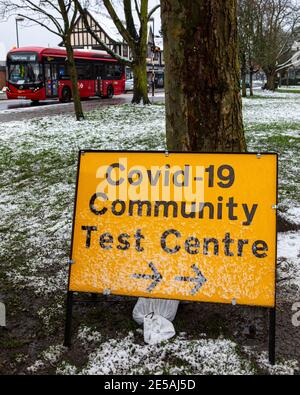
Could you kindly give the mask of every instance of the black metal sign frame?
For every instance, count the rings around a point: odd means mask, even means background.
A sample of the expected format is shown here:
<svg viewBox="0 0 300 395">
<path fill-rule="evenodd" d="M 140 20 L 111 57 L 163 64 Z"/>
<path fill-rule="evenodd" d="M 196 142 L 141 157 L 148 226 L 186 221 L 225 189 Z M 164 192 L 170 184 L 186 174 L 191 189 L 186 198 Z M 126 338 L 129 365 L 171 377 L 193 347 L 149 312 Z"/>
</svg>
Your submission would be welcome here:
<svg viewBox="0 0 300 395">
<path fill-rule="evenodd" d="M 73 216 L 71 245 L 70 252 L 68 285 L 66 303 L 66 314 L 64 340 L 64 346 L 70 348 L 72 344 L 72 317 L 74 304 L 83 303 L 83 302 L 74 299 L 74 291 L 69 290 L 70 286 L 71 266 L 73 262 L 72 257 L 73 246 L 75 226 L 75 219 L 77 204 L 77 200 L 80 169 L 81 156 L 86 153 L 114 153 L 118 154 L 147 153 L 167 155 L 172 154 L 187 154 L 191 155 L 196 154 L 241 155 L 255 155 L 259 158 L 272 155 L 276 157 L 276 218 L 275 241 L 275 306 L 271 308 L 267 307 L 265 308 L 269 313 L 269 340 L 268 344 L 269 362 L 271 365 L 275 365 L 276 359 L 276 301 L 277 293 L 276 289 L 277 281 L 277 256 L 278 234 L 277 226 L 278 216 L 278 153 L 262 152 L 192 152 L 170 151 L 148 151 L 112 150 L 80 150 L 78 160 L 77 174 L 74 207 Z M 88 303 L 97 303 L 97 294 L 92 294 L 92 300 Z M 86 294 L 86 292 L 75 292 L 80 293 Z M 247 306 L 251 308 L 256 306 Z"/>
</svg>

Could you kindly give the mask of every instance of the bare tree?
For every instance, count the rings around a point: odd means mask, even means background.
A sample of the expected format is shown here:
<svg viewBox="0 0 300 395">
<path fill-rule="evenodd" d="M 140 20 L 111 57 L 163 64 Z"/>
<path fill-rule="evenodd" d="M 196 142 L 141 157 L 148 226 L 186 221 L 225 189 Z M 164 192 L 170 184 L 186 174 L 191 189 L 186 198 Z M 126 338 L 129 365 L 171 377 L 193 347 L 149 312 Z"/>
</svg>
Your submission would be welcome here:
<svg viewBox="0 0 300 395">
<path fill-rule="evenodd" d="M 246 146 L 243 128 L 242 111 L 239 82 L 238 40 L 237 23 L 236 0 L 170 0 L 161 0 L 161 11 L 163 26 L 164 45 L 166 69 L 166 108 L 167 130 L 167 143 L 170 150 L 220 152 L 245 151 Z"/>
<path fill-rule="evenodd" d="M 292 0 L 252 0 L 252 51 L 252 56 L 255 61 L 264 71 L 267 77 L 266 89 L 272 90 L 276 90 L 277 66 L 283 61 L 290 50 L 291 44 L 295 36 L 300 20 L 300 11 L 299 2 Z"/>
<path fill-rule="evenodd" d="M 41 26 L 59 37 L 63 42 L 66 48 L 67 54 L 67 58 L 72 86 L 72 93 L 76 118 L 78 120 L 82 120 L 84 116 L 80 99 L 77 77 L 77 73 L 73 50 L 71 43 L 71 35 L 77 18 L 79 14 L 76 4 L 74 5 L 73 0 L 36 0 L 17 0 L 13 1 L 9 0 L 0 0 L 0 14 L 3 19 L 13 15 L 18 15 L 30 22 Z"/>
<path fill-rule="evenodd" d="M 120 1 L 123 7 L 125 21 L 123 22 L 117 12 L 111 0 L 103 0 L 103 4 L 114 23 L 119 33 L 130 48 L 132 60 L 126 59 L 118 55 L 104 42 L 100 38 L 89 24 L 86 11 L 82 6 L 80 0 L 74 0 L 75 3 L 83 19 L 85 27 L 91 36 L 98 42 L 100 46 L 121 63 L 131 67 L 134 75 L 134 92 L 132 102 L 137 104 L 143 101 L 144 104 L 151 104 L 148 96 L 146 58 L 147 51 L 148 22 L 154 13 L 161 5 L 157 5 L 152 9 L 148 11 L 148 0 L 135 0 L 134 3 L 130 0 L 124 0 Z M 137 15 L 137 26 L 134 16 Z"/>
</svg>

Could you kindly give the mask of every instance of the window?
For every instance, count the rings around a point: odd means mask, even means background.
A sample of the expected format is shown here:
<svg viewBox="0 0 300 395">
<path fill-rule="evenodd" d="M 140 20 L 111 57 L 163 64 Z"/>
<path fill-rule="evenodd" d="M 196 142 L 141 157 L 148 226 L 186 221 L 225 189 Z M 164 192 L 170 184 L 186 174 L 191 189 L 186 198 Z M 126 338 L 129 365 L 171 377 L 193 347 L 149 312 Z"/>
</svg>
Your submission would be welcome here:
<svg viewBox="0 0 300 395">
<path fill-rule="evenodd" d="M 113 64 L 106 64 L 105 67 L 105 74 L 102 79 L 111 80 L 117 79 L 115 80 L 121 79 L 123 72 L 123 67 L 119 65 Z"/>
<path fill-rule="evenodd" d="M 69 72 L 67 64 L 58 64 L 58 79 L 61 80 L 69 80 L 70 78 Z"/>
<path fill-rule="evenodd" d="M 123 67 L 119 65 L 115 65 L 115 79 L 116 79 L 120 80 L 122 77 L 123 71 Z"/>
<path fill-rule="evenodd" d="M 122 78 L 124 67 L 120 65 L 113 63 L 103 62 L 96 62 L 98 63 L 94 63 L 94 78 L 96 79 L 100 77 L 104 80 L 119 80 Z"/>
<path fill-rule="evenodd" d="M 80 80 L 91 80 L 93 76 L 93 65 L 90 63 L 81 63 L 77 62 L 76 65 L 76 67 L 79 81 Z"/>
<path fill-rule="evenodd" d="M 104 79 L 110 80 L 114 79 L 114 66 L 115 65 L 107 64 L 105 68 L 105 72 L 106 76 L 105 76 L 106 78 Z"/>
<path fill-rule="evenodd" d="M 11 82 L 19 84 L 32 83 L 38 83 L 42 82 L 43 78 L 42 72 L 41 65 L 36 63 L 19 62 L 21 63 L 13 63 L 9 64 L 8 73 L 8 78 Z"/>
<path fill-rule="evenodd" d="M 128 58 L 129 57 L 128 50 L 128 45 L 124 44 L 123 45 L 123 57 Z"/>
</svg>

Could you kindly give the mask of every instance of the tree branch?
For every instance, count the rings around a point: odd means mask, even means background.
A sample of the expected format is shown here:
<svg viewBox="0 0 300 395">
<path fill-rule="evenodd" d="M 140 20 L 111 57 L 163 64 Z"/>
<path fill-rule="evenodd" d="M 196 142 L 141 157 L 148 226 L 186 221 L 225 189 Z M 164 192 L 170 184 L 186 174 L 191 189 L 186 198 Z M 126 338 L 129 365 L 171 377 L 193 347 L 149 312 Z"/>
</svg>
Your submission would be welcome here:
<svg viewBox="0 0 300 395">
<path fill-rule="evenodd" d="M 105 6 L 109 14 L 123 39 L 127 42 L 130 47 L 133 47 L 135 42 L 134 38 L 131 35 L 127 29 L 126 29 L 121 21 L 118 16 L 113 6 L 112 5 L 110 0 L 103 0 Z"/>
<path fill-rule="evenodd" d="M 33 2 L 29 0 L 25 0 L 22 2 L 26 4 L 25 5 L 23 8 L 28 8 L 32 10 L 32 11 L 36 13 L 45 15 L 46 18 L 50 19 L 55 26 L 56 26 L 57 30 L 60 34 L 63 34 L 63 30 L 60 25 L 57 21 L 57 18 L 56 18 L 44 9 L 39 6 Z M 27 19 L 30 19 L 28 18 L 24 17 Z"/>
<path fill-rule="evenodd" d="M 63 34 L 61 34 L 57 31 L 53 30 L 46 25 L 40 21 L 36 19 L 29 17 L 28 15 L 18 14 L 19 16 L 36 23 L 37 24 L 45 28 L 52 33 L 60 37 L 61 38 L 63 38 Z"/>
<path fill-rule="evenodd" d="M 126 22 L 127 29 L 130 34 L 134 39 L 136 42 L 138 39 L 138 34 L 136 30 L 133 18 L 131 3 L 131 0 L 123 0 L 124 7 L 124 11 Z"/>
<path fill-rule="evenodd" d="M 146 43 L 147 39 L 148 29 L 148 0 L 141 0 L 141 16 L 140 21 L 141 21 L 139 42 L 142 43 Z M 146 57 L 146 52 L 145 55 Z"/>
<path fill-rule="evenodd" d="M 135 7 L 137 14 L 140 20 L 141 17 L 140 8 L 138 4 L 138 2 L 139 1 L 135 0 Z"/>
<path fill-rule="evenodd" d="M 160 8 L 160 4 L 159 4 L 153 8 L 152 7 L 152 11 L 151 9 L 148 15 L 148 21 L 150 20 L 152 16 L 156 11 L 156 10 Z"/>
</svg>

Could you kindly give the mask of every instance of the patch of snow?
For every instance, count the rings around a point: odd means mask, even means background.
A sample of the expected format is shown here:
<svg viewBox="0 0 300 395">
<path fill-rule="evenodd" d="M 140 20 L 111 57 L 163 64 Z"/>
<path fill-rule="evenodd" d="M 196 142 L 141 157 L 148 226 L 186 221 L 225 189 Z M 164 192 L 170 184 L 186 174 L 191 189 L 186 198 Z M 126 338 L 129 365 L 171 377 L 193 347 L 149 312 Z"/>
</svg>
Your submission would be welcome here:
<svg viewBox="0 0 300 395">
<path fill-rule="evenodd" d="M 187 374 L 208 375 L 254 375 L 256 371 L 247 355 L 251 356 L 256 362 L 258 367 L 271 374 L 285 374 L 292 375 L 298 367 L 298 362 L 291 360 L 279 362 L 274 366 L 269 365 L 267 353 L 263 352 L 259 354 L 248 347 L 244 347 L 246 355 L 242 355 L 236 343 L 230 340 L 221 338 L 217 339 L 211 339 L 187 340 L 180 336 L 171 341 L 155 345 L 149 345 L 139 344 L 136 340 L 134 335 L 131 331 L 124 339 L 111 339 L 101 344 L 94 352 L 90 353 L 86 367 L 81 370 L 63 361 L 57 368 L 56 373 L 66 375 L 72 374 L 83 375 L 108 375 L 147 374 L 162 375 L 160 374 L 181 375 Z M 101 337 L 100 333 L 96 338 Z"/>
<path fill-rule="evenodd" d="M 286 214 L 287 216 L 292 222 L 296 224 L 300 224 L 300 207 L 298 204 L 297 206 L 291 207 L 287 210 Z"/>
<path fill-rule="evenodd" d="M 244 119 L 246 123 L 265 124 L 276 123 L 299 122 L 300 118 L 299 110 L 300 106 L 300 94 L 299 98 L 294 94 L 274 92 L 276 93 L 266 93 L 261 97 L 250 99 L 246 99 L 243 101 L 244 109 Z M 284 99 L 286 100 L 279 100 Z"/>
<path fill-rule="evenodd" d="M 250 365 L 247 361 L 242 360 L 238 353 L 236 344 L 232 341 L 223 339 L 211 340 L 202 339 L 190 341 L 179 339 L 175 339 L 174 341 L 152 346 L 148 345 L 142 345 L 135 342 L 133 333 L 129 333 L 128 336 L 122 339 L 112 339 L 100 345 L 98 349 L 89 355 L 89 359 L 86 367 L 81 371 L 77 370 L 77 374 L 88 375 L 123 374 L 153 374 L 157 375 L 166 373 L 171 374 L 228 374 L 237 374 L 241 375 L 254 373 Z M 71 368 L 67 367 L 66 372 L 60 367 L 57 373 L 64 374 L 69 374 Z M 176 367 L 170 363 L 173 357 Z"/>
<path fill-rule="evenodd" d="M 54 346 L 50 346 L 47 350 L 43 351 L 40 357 L 34 364 L 27 368 L 28 373 L 36 373 L 40 370 L 44 368 L 45 366 L 50 365 L 54 366 L 59 360 L 66 349 L 62 346 L 61 345 L 58 345 Z"/>
<path fill-rule="evenodd" d="M 246 353 L 254 358 L 255 358 L 256 362 L 260 369 L 267 371 L 271 375 L 294 375 L 296 370 L 299 370 L 299 362 L 295 360 L 291 360 L 277 361 L 275 365 L 271 365 L 269 362 L 268 353 L 266 352 L 257 353 L 253 351 L 249 346 L 242 347 Z"/>
<path fill-rule="evenodd" d="M 297 259 L 300 265 L 300 232 L 288 232 L 286 233 L 280 233 L 278 237 L 278 258 L 282 257 L 296 261 Z"/>
<path fill-rule="evenodd" d="M 86 326 L 83 326 L 79 328 L 77 338 L 86 346 L 91 343 L 100 343 L 102 340 L 102 336 L 98 331 L 94 331 L 90 328 Z"/>
<path fill-rule="evenodd" d="M 279 263 L 278 268 L 278 274 L 279 280 L 283 279 L 288 282 L 285 285 L 287 288 L 288 284 L 295 284 L 300 290 L 300 232 L 289 232 L 285 233 L 280 233 L 278 236 L 278 259 Z"/>
</svg>

